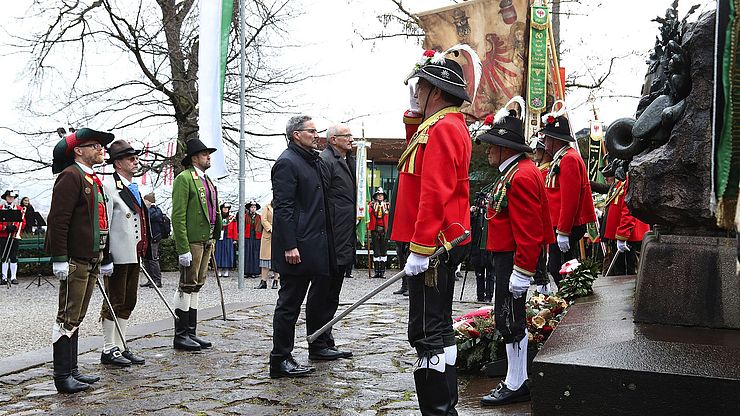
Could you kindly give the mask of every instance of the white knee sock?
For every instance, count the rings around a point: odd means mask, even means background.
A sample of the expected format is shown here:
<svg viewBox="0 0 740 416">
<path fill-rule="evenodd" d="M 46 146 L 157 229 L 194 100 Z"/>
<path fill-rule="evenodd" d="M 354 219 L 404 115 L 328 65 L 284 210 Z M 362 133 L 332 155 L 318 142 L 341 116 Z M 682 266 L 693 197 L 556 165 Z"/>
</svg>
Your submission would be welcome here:
<svg viewBox="0 0 740 416">
<path fill-rule="evenodd" d="M 16 278 L 17 266 L 19 265 L 16 263 L 10 263 L 10 278 L 11 280 L 15 280 Z"/>
<path fill-rule="evenodd" d="M 113 320 L 103 319 L 102 323 L 104 339 L 103 352 L 106 353 L 110 352 L 116 346 L 116 340 L 118 337 L 116 333 L 117 332 Z"/>
<path fill-rule="evenodd" d="M 507 375 L 505 381 L 506 386 L 511 390 L 518 390 L 527 379 L 527 358 L 528 336 L 526 329 L 525 328 L 524 338 L 520 341 L 518 346 L 514 343 L 506 344 L 507 359 L 508 361 Z"/>
<path fill-rule="evenodd" d="M 127 331 L 128 319 L 126 319 L 118 318 L 117 320 L 124 338 L 128 337 L 127 336 Z M 121 351 L 125 351 L 124 345 L 122 340 L 117 331 L 116 331 L 114 335 L 115 341 L 114 341 L 116 346 L 118 346 Z"/>
<path fill-rule="evenodd" d="M 189 308 L 197 310 L 199 305 L 199 292 L 194 292 L 191 294 Z"/>
<path fill-rule="evenodd" d="M 441 373 L 445 373 L 446 359 L 444 352 L 439 354 L 435 355 L 428 359 L 425 357 L 419 359 L 419 365 L 417 369 L 426 369 L 426 368 L 435 370 Z"/>
<path fill-rule="evenodd" d="M 446 365 L 450 365 L 453 366 L 456 364 L 457 354 L 457 347 L 458 346 L 454 345 L 453 346 L 449 346 L 444 348 L 445 358 Z"/>
<path fill-rule="evenodd" d="M 191 295 L 177 290 L 174 295 L 173 302 L 173 308 L 178 309 L 182 311 L 188 311 L 190 306 Z"/>
<path fill-rule="evenodd" d="M 4 262 L 2 264 L 2 279 L 5 280 L 8 278 L 8 263 Z"/>
</svg>

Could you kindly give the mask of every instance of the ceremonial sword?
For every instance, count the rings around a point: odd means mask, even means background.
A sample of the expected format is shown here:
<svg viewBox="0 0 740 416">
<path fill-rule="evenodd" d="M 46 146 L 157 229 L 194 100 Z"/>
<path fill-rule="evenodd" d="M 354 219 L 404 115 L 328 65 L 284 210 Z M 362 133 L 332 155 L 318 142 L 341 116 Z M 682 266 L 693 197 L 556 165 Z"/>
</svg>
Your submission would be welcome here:
<svg viewBox="0 0 740 416">
<path fill-rule="evenodd" d="M 215 273 L 218 287 L 219 288 L 221 305 L 222 310 L 223 320 L 226 321 L 227 319 L 223 291 L 215 257 L 215 248 L 211 253 L 211 260 L 213 264 L 213 268 Z"/>
<path fill-rule="evenodd" d="M 349 307 L 306 338 L 309 343 L 315 341 L 318 337 L 329 329 L 335 324 L 365 302 L 396 282 L 402 278 L 406 273 L 402 270 L 401 271 L 364 296 Z M 429 257 L 430 261 L 451 249 L 459 244 L 470 236 L 470 231 L 466 230 L 464 233 L 449 243 L 449 248 L 444 246 L 437 249 L 436 252 Z"/>
<path fill-rule="evenodd" d="M 141 272 L 142 270 L 150 283 L 173 317 L 176 322 L 179 321 L 179 317 L 175 313 L 171 306 L 167 301 L 159 289 L 159 288 L 147 271 L 143 265 L 139 263 Z"/>
<path fill-rule="evenodd" d="M 128 351 L 127 343 L 124 336 L 119 324 L 111 303 L 103 287 L 103 283 L 101 282 L 101 278 L 99 274 L 96 278 L 96 282 L 107 305 L 109 309 L 114 324 L 118 334 L 122 341 L 123 347 L 124 347 L 124 351 Z"/>
</svg>

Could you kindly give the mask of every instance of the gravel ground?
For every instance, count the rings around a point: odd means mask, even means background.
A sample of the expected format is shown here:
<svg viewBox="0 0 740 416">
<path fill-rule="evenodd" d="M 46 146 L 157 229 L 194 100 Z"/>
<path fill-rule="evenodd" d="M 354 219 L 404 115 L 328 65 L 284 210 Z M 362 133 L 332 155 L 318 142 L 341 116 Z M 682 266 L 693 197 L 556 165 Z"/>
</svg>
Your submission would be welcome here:
<svg viewBox="0 0 740 416">
<path fill-rule="evenodd" d="M 9 289 L 5 286 L 0 286 L 0 358 L 7 357 L 51 346 L 51 327 L 56 315 L 57 308 L 58 288 L 45 284 L 39 287 L 34 284 L 27 289 L 26 285 L 36 280 L 29 277 L 19 277 L 19 284 Z M 237 280 L 232 272 L 232 277 L 222 279 L 225 303 L 242 302 L 251 302 L 274 305 L 277 298 L 277 289 L 253 290 L 260 279 L 245 279 L 245 289 L 239 291 Z M 170 317 L 169 313 L 152 288 L 140 288 L 136 307 L 130 319 L 130 326 L 157 321 Z M 344 304 L 350 304 L 383 282 L 378 279 L 367 279 L 367 270 L 353 270 L 354 279 L 345 279 L 340 301 Z M 97 288 L 93 295 L 85 320 L 80 328 L 80 337 L 101 335 L 102 331 L 99 319 L 99 313 L 103 300 Z M 218 287 L 214 278 L 210 278 L 201 291 L 200 304 L 203 309 L 219 305 Z M 165 272 L 163 276 L 163 286 L 161 290 L 165 297 L 170 302 L 177 285 L 178 272 Z M 475 276 L 469 272 L 465 289 L 464 301 L 475 301 Z M 397 283 L 379 294 L 378 298 L 398 297 L 392 294 L 401 284 Z M 57 287 L 59 282 L 53 277 L 46 278 Z M 392 276 L 398 270 L 387 270 L 386 277 Z M 454 300 L 459 299 L 459 281 Z M 471 309 L 481 305 L 471 302 Z M 145 282 L 145 277 L 141 275 L 141 282 Z"/>
</svg>

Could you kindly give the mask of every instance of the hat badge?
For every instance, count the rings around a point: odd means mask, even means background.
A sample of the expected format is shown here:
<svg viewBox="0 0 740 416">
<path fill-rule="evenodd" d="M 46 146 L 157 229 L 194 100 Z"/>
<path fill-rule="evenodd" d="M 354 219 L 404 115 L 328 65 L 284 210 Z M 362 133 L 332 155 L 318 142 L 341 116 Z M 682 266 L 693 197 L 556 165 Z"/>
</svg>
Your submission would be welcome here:
<svg viewBox="0 0 740 416">
<path fill-rule="evenodd" d="M 444 78 L 449 79 L 449 72 L 448 70 L 444 70 L 442 71 L 441 71 L 440 75 Z"/>
<path fill-rule="evenodd" d="M 499 129 L 498 132 L 498 134 L 502 136 L 506 134 L 507 132 L 507 130 L 505 129 Z"/>
</svg>

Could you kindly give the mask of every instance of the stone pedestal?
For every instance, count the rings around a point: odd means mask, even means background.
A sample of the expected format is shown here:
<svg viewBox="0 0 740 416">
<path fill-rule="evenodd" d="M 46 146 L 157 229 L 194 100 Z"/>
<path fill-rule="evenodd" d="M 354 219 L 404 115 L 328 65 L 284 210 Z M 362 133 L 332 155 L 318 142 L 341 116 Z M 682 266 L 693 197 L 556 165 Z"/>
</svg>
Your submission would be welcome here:
<svg viewBox="0 0 740 416">
<path fill-rule="evenodd" d="M 597 279 L 594 286 L 594 295 L 580 299 L 573 305 L 536 357 L 531 367 L 532 414 L 549 416 L 558 415 L 740 415 L 740 331 L 734 330 L 659 325 L 634 323 L 632 305 L 636 276 L 610 276 Z M 672 300 L 678 309 L 686 306 L 678 296 Z"/>
<path fill-rule="evenodd" d="M 736 240 L 731 238 L 703 237 L 647 234 L 643 243 L 635 295 L 634 318 L 636 322 L 674 325 L 740 329 L 740 281 L 736 273 Z"/>
</svg>

